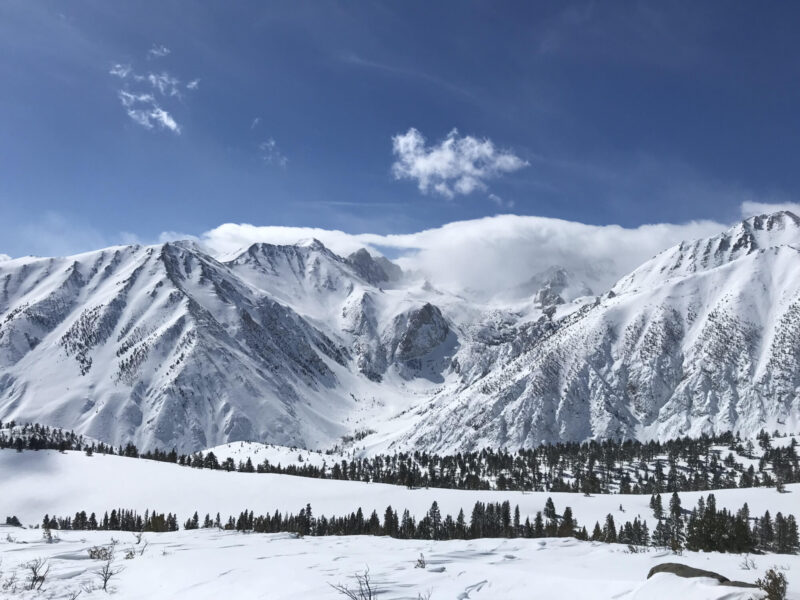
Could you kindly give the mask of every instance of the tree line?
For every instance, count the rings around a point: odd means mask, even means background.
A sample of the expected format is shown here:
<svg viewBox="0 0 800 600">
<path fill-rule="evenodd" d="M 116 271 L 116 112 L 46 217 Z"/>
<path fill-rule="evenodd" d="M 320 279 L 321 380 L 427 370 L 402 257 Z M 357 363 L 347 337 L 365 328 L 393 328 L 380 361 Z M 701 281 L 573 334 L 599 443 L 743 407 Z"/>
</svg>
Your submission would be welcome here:
<svg viewBox="0 0 800 600">
<path fill-rule="evenodd" d="M 160 513 L 148 510 L 142 515 L 133 510 L 120 509 L 107 510 L 102 517 L 98 518 L 94 512 L 79 511 L 75 513 L 74 517 L 58 517 L 45 515 L 42 521 L 42 528 L 52 530 L 90 530 L 148 532 L 165 532 L 178 531 L 179 527 L 177 515 L 170 513 Z"/>
<path fill-rule="evenodd" d="M 407 509 L 399 512 L 389 505 L 380 517 L 376 510 L 368 515 L 359 508 L 347 515 L 315 517 L 310 503 L 295 513 L 276 512 L 258 515 L 249 509 L 226 519 L 208 514 L 201 520 L 198 512 L 184 522 L 183 529 L 215 528 L 232 531 L 262 533 L 288 532 L 303 536 L 356 535 L 388 536 L 401 539 L 446 540 L 455 539 L 573 537 L 580 540 L 627 544 L 633 547 L 651 546 L 682 550 L 736 553 L 771 552 L 789 554 L 800 551 L 797 522 L 794 516 L 777 513 L 773 519 L 768 510 L 762 517 L 751 517 L 747 503 L 735 512 L 717 508 L 714 494 L 701 498 L 691 511 L 684 510 L 679 496 L 674 492 L 665 510 L 658 495 L 651 496 L 651 508 L 658 523 L 651 533 L 645 520 L 638 517 L 617 525 L 612 514 L 607 515 L 603 524 L 595 523 L 591 536 L 578 521 L 569 505 L 559 515 L 551 498 L 547 499 L 544 508 L 522 522 L 518 505 L 512 508 L 509 501 L 493 503 L 476 502 L 468 518 L 462 508 L 455 517 L 443 513 L 435 500 L 422 519 L 417 520 Z M 46 529 L 167 532 L 179 530 L 177 514 L 146 511 L 143 516 L 132 510 L 114 509 L 99 519 L 93 513 L 79 512 L 73 517 L 44 516 L 41 526 Z M 6 520 L 20 523 L 14 516 Z"/>
<path fill-rule="evenodd" d="M 757 437 L 758 453 L 753 442 L 731 433 L 693 438 L 686 437 L 665 442 L 632 440 L 553 444 L 515 451 L 487 449 L 446 455 L 417 451 L 344 459 L 333 458 L 321 466 L 305 463 L 285 465 L 273 464 L 267 459 L 255 465 L 250 458 L 237 463 L 232 458 L 220 459 L 211 451 L 180 455 L 175 449 L 142 451 L 131 443 L 115 448 L 106 444 L 85 441 L 81 435 L 39 425 L 14 426 L 13 422 L 5 424 L 10 433 L 0 432 L 0 448 L 14 448 L 18 451 L 47 449 L 84 451 L 161 461 L 196 468 L 245 472 L 283 474 L 316 478 L 385 483 L 410 487 L 433 487 L 475 490 L 508 490 L 598 493 L 647 494 L 770 486 L 781 488 L 786 484 L 800 482 L 800 460 L 795 440 L 782 447 L 773 447 L 772 437 L 763 430 Z M 746 466 L 739 457 L 757 460 L 757 469 L 751 464 Z M 719 447 L 727 447 L 728 453 L 723 457 Z"/>
</svg>

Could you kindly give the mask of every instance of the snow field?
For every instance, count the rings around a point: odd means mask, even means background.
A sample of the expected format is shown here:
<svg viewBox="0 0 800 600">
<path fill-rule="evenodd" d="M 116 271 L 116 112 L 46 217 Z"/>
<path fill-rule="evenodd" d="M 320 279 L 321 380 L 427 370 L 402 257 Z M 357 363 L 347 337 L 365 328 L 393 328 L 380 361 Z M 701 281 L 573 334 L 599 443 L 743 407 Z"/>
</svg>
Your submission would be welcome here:
<svg viewBox="0 0 800 600">
<path fill-rule="evenodd" d="M 688 552 L 678 556 L 654 549 L 632 554 L 627 547 L 565 539 L 492 539 L 444 541 L 404 540 L 370 536 L 297 538 L 289 534 L 245 534 L 204 529 L 160 534 L 144 533 L 147 548 L 140 557 L 133 533 L 121 532 L 57 531 L 58 542 L 49 544 L 42 539 L 42 530 L 5 527 L 0 531 L 0 585 L 15 575 L 24 584 L 26 563 L 41 557 L 52 567 L 42 593 L 0 590 L 0 598 L 71 598 L 71 593 L 98 587 L 100 562 L 89 560 L 87 548 L 118 541 L 114 567 L 125 567 L 112 581 L 113 597 L 137 599 L 252 599 L 338 598 L 330 584 L 353 582 L 353 575 L 368 568 L 381 593 L 380 600 L 414 600 L 430 592 L 434 599 L 653 600 L 662 598 L 746 600 L 755 597 L 752 590 L 722 587 L 707 579 L 686 580 L 664 574 L 645 581 L 649 569 L 659 563 L 676 561 L 751 582 L 774 564 L 787 570 L 791 599 L 800 600 L 800 590 L 793 574 L 800 571 L 800 557 L 780 555 L 755 556 L 756 569 L 744 570 L 742 556 Z M 560 514 L 567 505 L 588 529 L 611 512 L 618 524 L 639 515 L 654 526 L 647 495 L 595 495 L 416 489 L 388 485 L 194 469 L 139 459 L 74 452 L 0 450 L 0 517 L 15 515 L 26 525 L 39 524 L 44 514 L 69 516 L 80 510 L 99 513 L 116 508 L 176 512 L 181 522 L 197 510 L 201 515 L 221 513 L 223 519 L 246 508 L 260 514 L 277 510 L 294 513 L 310 502 L 315 516 L 345 515 L 359 507 L 367 514 L 376 509 L 381 516 L 387 504 L 399 511 L 407 508 L 419 519 L 436 499 L 445 515 L 463 509 L 468 519 L 474 501 L 519 503 L 523 519 L 541 509 L 550 495 Z M 718 506 L 736 509 L 747 501 L 754 516 L 769 511 L 798 514 L 800 485 L 794 484 L 783 495 L 766 488 L 715 491 Z M 681 493 L 684 508 L 693 507 L 701 493 Z M 81 598 L 109 597 L 96 589 L 82 592 Z M 426 557 L 426 568 L 414 568 L 421 552 Z M 134 559 L 123 559 L 129 549 L 136 551 Z"/>
<path fill-rule="evenodd" d="M 719 586 L 713 579 L 683 579 L 664 573 L 646 581 L 648 570 L 658 563 L 675 560 L 737 579 L 753 581 L 776 557 L 756 557 L 759 571 L 742 571 L 741 556 L 687 553 L 679 557 L 656 551 L 631 555 L 624 546 L 559 539 L 514 540 L 494 539 L 437 542 L 364 536 L 300 538 L 287 534 L 247 534 L 206 530 L 144 535 L 140 544 L 127 532 L 59 532 L 57 543 L 44 543 L 40 531 L 0 527 L 0 554 L 3 558 L 1 583 L 16 573 L 22 588 L 25 582 L 24 564 L 39 557 L 47 560 L 51 570 L 41 592 L 0 590 L 0 599 L 65 599 L 82 589 L 81 598 L 115 598 L 129 600 L 217 600 L 221 598 L 286 600 L 343 598 L 330 586 L 336 584 L 353 585 L 353 575 L 368 568 L 381 600 L 414 600 L 429 593 L 431 600 L 668 600 L 748 600 L 762 596 L 754 590 Z M 101 561 L 88 559 L 89 547 L 108 544 L 117 539 L 113 568 L 123 570 L 109 581 L 110 596 L 99 589 Z M 790 577 L 800 569 L 799 557 L 780 557 Z M 420 553 L 426 558 L 426 568 L 415 567 Z M 134 557 L 126 561 L 124 555 L 133 549 Z M 800 595 L 793 589 L 790 598 L 796 600 Z"/>
<path fill-rule="evenodd" d="M 27 451 L 20 453 L 8 449 L 0 451 L 0 517 L 15 514 L 25 525 L 40 523 L 44 515 L 71 516 L 79 510 L 101 514 L 114 508 L 133 509 L 143 513 L 146 509 L 176 513 L 182 523 L 197 510 L 201 515 L 220 513 L 223 519 L 247 509 L 258 515 L 278 511 L 296 513 L 309 502 L 315 516 L 343 516 L 361 507 L 367 517 L 374 509 L 381 518 L 388 504 L 400 513 L 406 508 L 419 520 L 436 500 L 444 517 L 448 513 L 455 517 L 462 508 L 468 520 L 475 502 L 510 502 L 512 506 L 519 505 L 522 521 L 542 510 L 548 497 L 552 497 L 558 514 L 570 505 L 577 520 L 590 531 L 596 520 L 601 523 L 610 512 L 618 525 L 637 516 L 647 521 L 651 531 L 655 524 L 649 505 L 650 495 L 584 495 L 571 493 L 456 490 L 436 488 L 409 489 L 394 485 L 308 478 L 285 475 L 216 471 L 192 468 L 141 459 L 96 454 L 90 457 L 81 452 Z M 773 516 L 778 512 L 800 516 L 800 484 L 786 485 L 786 493 L 779 493 L 773 488 L 714 490 L 718 508 L 739 509 L 747 501 L 752 516 L 760 516 L 768 509 Z M 693 508 L 704 492 L 679 493 L 684 510 Z M 664 494 L 661 499 L 668 505 L 669 495 Z"/>
</svg>

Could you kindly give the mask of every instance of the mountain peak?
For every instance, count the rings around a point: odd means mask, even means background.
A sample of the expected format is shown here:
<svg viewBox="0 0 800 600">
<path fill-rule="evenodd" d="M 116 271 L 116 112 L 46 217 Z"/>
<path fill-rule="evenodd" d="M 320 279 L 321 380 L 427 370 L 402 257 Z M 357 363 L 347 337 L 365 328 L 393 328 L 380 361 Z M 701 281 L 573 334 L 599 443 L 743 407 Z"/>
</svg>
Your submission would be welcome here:
<svg viewBox="0 0 800 600">
<path fill-rule="evenodd" d="M 346 260 L 357 274 L 363 279 L 373 285 L 378 285 L 399 279 L 402 275 L 402 269 L 384 257 L 380 256 L 376 257 L 371 254 L 364 247 L 349 255 Z"/>
<path fill-rule="evenodd" d="M 707 238 L 683 242 L 659 254 L 619 281 L 613 288 L 616 294 L 623 292 L 659 285 L 671 279 L 717 268 L 759 251 L 776 247 L 800 244 L 800 217 L 789 211 L 784 210 L 768 214 L 758 215 L 747 218 L 720 234 Z"/>
<path fill-rule="evenodd" d="M 327 250 L 327 248 L 319 239 L 313 238 L 308 238 L 298 241 L 295 245 L 298 247 L 303 247 L 315 250 Z"/>
<path fill-rule="evenodd" d="M 766 231 L 792 229 L 796 230 L 800 229 L 800 218 L 793 212 L 786 210 L 782 210 L 774 212 L 751 216 L 742 222 L 742 226 L 758 231 Z"/>
</svg>

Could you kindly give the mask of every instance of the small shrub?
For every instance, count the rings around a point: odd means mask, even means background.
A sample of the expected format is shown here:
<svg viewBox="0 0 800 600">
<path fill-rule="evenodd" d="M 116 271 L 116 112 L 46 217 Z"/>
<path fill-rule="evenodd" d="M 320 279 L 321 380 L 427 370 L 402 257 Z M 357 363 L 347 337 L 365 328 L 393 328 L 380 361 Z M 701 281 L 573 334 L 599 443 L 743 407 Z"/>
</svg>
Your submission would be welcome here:
<svg viewBox="0 0 800 600">
<path fill-rule="evenodd" d="M 378 596 L 379 592 L 374 586 L 369 574 L 369 569 L 366 569 L 363 574 L 356 573 L 355 577 L 358 588 L 350 588 L 340 584 L 330 586 L 341 595 L 345 596 L 349 600 L 376 600 Z"/>
<path fill-rule="evenodd" d="M 740 568 L 744 570 L 753 570 L 756 568 L 756 564 L 754 560 L 750 558 L 749 554 L 745 554 L 741 563 L 740 564 Z"/>
<path fill-rule="evenodd" d="M 113 548 L 113 544 L 108 546 L 95 546 L 88 549 L 89 558 L 95 560 L 102 560 L 106 561 L 112 559 L 114 553 Z"/>
<path fill-rule="evenodd" d="M 112 562 L 114 557 L 110 557 L 104 564 L 100 570 L 96 571 L 96 574 L 100 577 L 102 584 L 102 590 L 108 593 L 108 584 L 111 579 L 123 571 L 123 567 L 114 568 Z"/>
<path fill-rule="evenodd" d="M 767 571 L 763 578 L 759 578 L 756 583 L 763 591 L 767 593 L 767 600 L 786 600 L 787 579 L 784 574 L 772 568 Z"/>
<path fill-rule="evenodd" d="M 28 590 L 41 590 L 44 583 L 49 572 L 50 568 L 46 560 L 41 558 L 38 558 L 25 564 L 25 568 L 29 571 Z"/>
</svg>

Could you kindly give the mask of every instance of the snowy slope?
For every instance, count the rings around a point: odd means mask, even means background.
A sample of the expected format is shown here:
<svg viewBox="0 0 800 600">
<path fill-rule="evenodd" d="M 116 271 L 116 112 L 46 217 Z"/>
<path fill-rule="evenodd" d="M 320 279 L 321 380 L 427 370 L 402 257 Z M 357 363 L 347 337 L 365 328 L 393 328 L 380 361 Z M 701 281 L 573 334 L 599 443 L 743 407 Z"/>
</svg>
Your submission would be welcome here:
<svg viewBox="0 0 800 600">
<path fill-rule="evenodd" d="M 189 243 L 121 247 L 60 259 L 21 259 L 5 261 L 0 269 L 0 418 L 60 425 L 114 443 L 133 441 L 144 447 L 158 446 L 192 450 L 234 440 L 266 440 L 289 445 L 324 446 L 354 431 L 349 421 L 364 409 L 358 403 L 381 392 L 376 383 L 394 366 L 408 379 L 429 366 L 422 361 L 444 341 L 454 342 L 442 314 L 413 298 L 371 302 L 382 320 L 363 331 L 348 331 L 346 323 L 377 318 L 365 309 L 354 315 L 345 310 L 355 297 L 380 296 L 383 291 L 360 277 L 356 268 L 314 241 L 294 246 L 254 246 L 227 263 L 217 261 Z M 402 389 L 382 396 L 405 407 Z M 375 350 L 377 364 L 359 350 L 358 342 Z M 358 268 L 365 270 L 363 255 Z"/>
<path fill-rule="evenodd" d="M 124 598 L 337 598 L 328 584 L 348 583 L 353 574 L 368 568 L 387 599 L 407 600 L 431 590 L 431 598 L 520 599 L 534 597 L 587 600 L 665 598 L 747 600 L 754 592 L 719 586 L 710 580 L 683 580 L 665 574 L 646 581 L 647 572 L 657 563 L 675 561 L 750 582 L 776 563 L 788 569 L 791 600 L 800 598 L 794 575 L 800 568 L 798 556 L 754 556 L 755 570 L 743 570 L 741 555 L 684 552 L 680 557 L 656 550 L 631 554 L 625 546 L 583 542 L 572 539 L 490 539 L 441 542 L 353 536 L 298 539 L 287 534 L 265 535 L 198 530 L 146 535 L 147 549 L 129 561 L 121 558 L 128 549 L 141 550 L 132 535 L 121 532 L 56 531 L 60 542 L 43 544 L 41 530 L 1 527 L 0 532 L 3 578 L 17 572 L 24 579 L 23 564 L 38 557 L 50 559 L 52 580 L 43 596 L 7 596 L 65 598 L 85 585 L 96 586 L 99 563 L 88 560 L 87 547 L 119 540 L 116 565 L 126 568 L 112 583 L 115 597 Z M 316 516 L 350 513 L 356 506 L 380 512 L 388 505 L 422 516 L 435 499 L 444 513 L 468 512 L 476 501 L 509 501 L 520 506 L 523 518 L 541 509 L 550 495 L 559 513 L 568 505 L 582 524 L 590 525 L 611 513 L 618 522 L 639 515 L 653 523 L 648 496 L 603 496 L 420 489 L 273 475 L 201 470 L 139 459 L 56 451 L 22 452 L 4 450 L 0 452 L 0 475 L 3 481 L 0 516 L 15 514 L 25 523 L 39 523 L 44 514 L 68 515 L 80 510 L 101 512 L 114 507 L 177 512 L 180 519 L 186 519 L 195 511 L 236 515 L 246 507 L 257 513 L 278 510 L 295 512 L 310 502 Z M 770 489 L 716 490 L 717 507 L 736 509 L 747 501 L 752 514 L 796 512 L 800 485 L 791 485 L 784 495 Z M 680 494 L 684 506 L 694 505 L 699 493 Z M 426 569 L 413 568 L 420 552 L 428 559 Z M 106 597 L 96 590 L 85 597 Z"/>
<path fill-rule="evenodd" d="M 484 377 L 438 394 L 412 429 L 402 433 L 402 443 L 437 449 L 451 449 L 485 445 L 520 447 L 549 441 L 612 437 L 666 438 L 712 431 L 738 430 L 750 434 L 762 428 L 797 430 L 800 413 L 800 219 L 788 212 L 753 218 L 712 239 L 683 244 L 662 253 L 619 282 L 608 294 L 566 317 L 519 354 L 497 365 Z"/>
<path fill-rule="evenodd" d="M 733 429 L 751 435 L 762 428 L 797 430 L 800 419 L 800 219 L 789 212 L 751 218 L 712 238 L 683 243 L 658 255 L 595 298 L 584 281 L 558 267 L 531 276 L 529 284 L 488 298 L 442 289 L 364 251 L 342 258 L 314 239 L 287 246 L 258 244 L 216 259 L 191 242 L 111 248 L 66 258 L 26 258 L 0 262 L 0 418 L 62 426 L 108 442 L 190 451 L 245 440 L 325 450 L 354 438 L 370 452 L 412 447 L 452 451 L 490 445 L 515 448 L 549 441 L 612 437 L 662 438 Z"/>
<path fill-rule="evenodd" d="M 408 489 L 402 486 L 258 473 L 243 473 L 189 468 L 167 463 L 100 454 L 89 457 L 80 452 L 28 451 L 17 453 L 11 450 L 0 450 L 0 473 L 4 478 L 0 506 L 0 516 L 16 514 L 25 525 L 39 523 L 45 514 L 64 516 L 83 510 L 101 513 L 115 507 L 176 513 L 184 520 L 197 511 L 201 514 L 237 515 L 246 508 L 260 514 L 276 511 L 296 513 L 309 502 L 317 516 L 348 514 L 359 507 L 368 515 L 374 510 L 381 516 L 389 504 L 400 513 L 406 508 L 417 518 L 423 518 L 435 499 L 443 514 L 456 515 L 461 508 L 468 516 L 476 502 L 509 502 L 520 507 L 522 521 L 542 510 L 548 497 L 552 498 L 559 515 L 566 506 L 572 507 L 575 518 L 590 530 L 596 521 L 602 522 L 609 513 L 620 523 L 638 516 L 652 529 L 657 525 L 649 506 L 650 496 L 609 494 L 587 496 L 572 493 L 463 490 L 432 488 Z M 747 501 L 752 515 L 761 515 L 766 511 L 797 515 L 800 483 L 785 486 L 789 493 L 777 493 L 774 488 L 714 490 L 717 506 L 737 510 Z M 685 508 L 694 507 L 701 496 L 706 497 L 709 492 L 684 492 L 679 494 Z M 43 489 L 59 490 L 52 494 L 42 494 Z M 102 482 L 102 485 L 87 485 L 87 482 Z"/>
<path fill-rule="evenodd" d="M 270 464 L 284 466 L 294 465 L 298 466 L 307 465 L 318 467 L 325 465 L 329 467 L 333 464 L 345 460 L 350 460 L 351 456 L 340 453 L 326 453 L 299 448 L 252 442 L 233 442 L 208 449 L 217 456 L 217 460 L 221 462 L 228 458 L 233 459 L 236 465 L 250 459 L 253 465 L 257 465 L 268 459 Z"/>
</svg>

